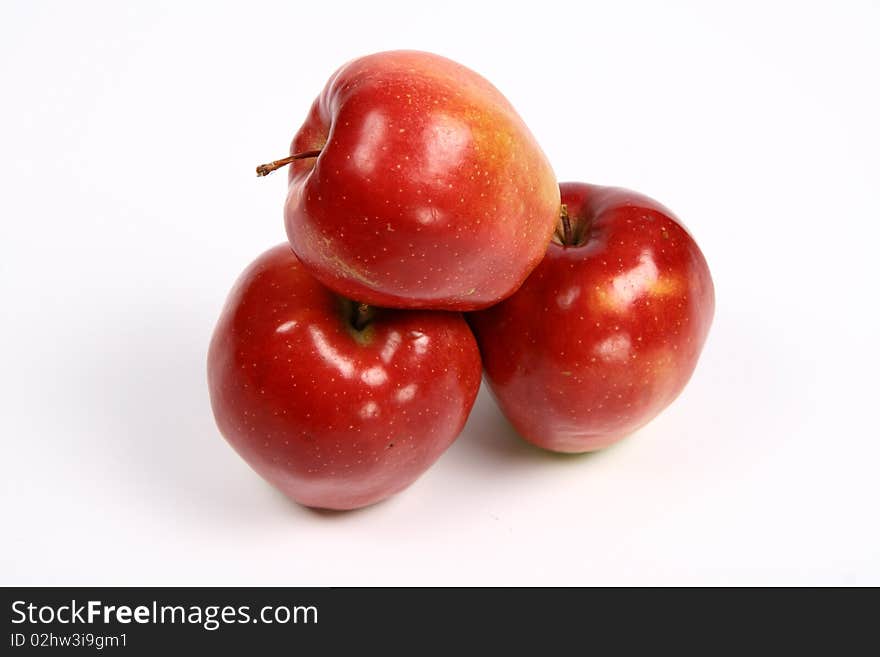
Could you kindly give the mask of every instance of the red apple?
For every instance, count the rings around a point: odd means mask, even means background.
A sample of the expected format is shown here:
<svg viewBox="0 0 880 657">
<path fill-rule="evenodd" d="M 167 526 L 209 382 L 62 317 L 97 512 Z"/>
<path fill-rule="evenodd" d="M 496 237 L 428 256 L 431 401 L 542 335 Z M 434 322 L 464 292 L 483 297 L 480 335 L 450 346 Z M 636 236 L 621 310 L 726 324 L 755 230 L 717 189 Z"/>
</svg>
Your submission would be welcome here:
<svg viewBox="0 0 880 657">
<path fill-rule="evenodd" d="M 486 377 L 502 410 L 523 438 L 546 449 L 562 452 L 587 452 L 613 444 L 649 421 L 676 398 L 692 375 L 714 314 L 714 289 L 707 263 L 691 235 L 669 210 L 647 197 L 622 189 L 574 183 L 561 184 L 562 205 L 568 216 L 539 266 L 513 296 L 496 306 L 469 316 L 482 353 Z"/>
<path fill-rule="evenodd" d="M 291 144 L 291 152 L 300 158 L 292 163 L 285 215 L 287 234 L 297 256 L 316 278 L 341 295 L 375 305 L 389 307 L 471 310 L 491 305 L 514 292 L 543 257 L 559 214 L 559 191 L 552 167 L 520 117 L 497 89 L 476 73 L 448 59 L 422 52 L 398 51 L 370 55 L 347 63 L 332 76 Z M 292 158 L 258 168 L 261 175 Z"/>
<path fill-rule="evenodd" d="M 481 369 L 477 345 L 463 317 L 457 313 L 371 309 L 340 298 L 309 275 L 286 243 L 267 251 L 245 270 L 231 292 L 213 334 L 208 357 L 208 377 L 212 406 L 219 429 L 235 450 L 265 479 L 302 505 L 333 509 L 352 509 L 380 501 L 410 485 L 450 446 L 462 429 L 479 389 Z"/>
</svg>

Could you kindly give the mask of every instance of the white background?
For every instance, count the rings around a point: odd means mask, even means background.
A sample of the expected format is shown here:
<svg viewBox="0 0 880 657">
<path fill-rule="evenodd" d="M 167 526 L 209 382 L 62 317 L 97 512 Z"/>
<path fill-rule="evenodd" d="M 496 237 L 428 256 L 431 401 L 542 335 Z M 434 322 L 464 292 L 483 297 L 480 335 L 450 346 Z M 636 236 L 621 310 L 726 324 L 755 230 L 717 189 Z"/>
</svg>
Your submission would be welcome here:
<svg viewBox="0 0 880 657">
<path fill-rule="evenodd" d="M 438 3 L 330 2 L 240 3 L 3 2 L 0 12 L 0 273 L 1 584 L 204 584 L 303 585 L 378 584 L 880 584 L 878 384 L 878 239 L 880 235 L 880 98 L 878 90 L 880 11 L 876 3 L 564 3 L 485 3 L 444 0 Z M 459 60 L 492 80 L 518 108 L 554 164 L 559 178 L 634 187 L 672 207 L 694 232 L 713 270 L 717 296 L 715 323 L 696 374 L 684 394 L 658 419 L 619 446 L 587 457 L 556 458 L 528 447 L 513 436 L 484 390 L 459 441 L 416 485 L 390 501 L 352 514 L 325 514 L 297 507 L 261 481 L 225 443 L 213 424 L 205 382 L 205 353 L 214 322 L 233 279 L 261 250 L 281 241 L 285 174 L 256 180 L 253 166 L 284 155 L 314 96 L 337 65 L 361 54 L 401 47 L 431 50 Z"/>
</svg>

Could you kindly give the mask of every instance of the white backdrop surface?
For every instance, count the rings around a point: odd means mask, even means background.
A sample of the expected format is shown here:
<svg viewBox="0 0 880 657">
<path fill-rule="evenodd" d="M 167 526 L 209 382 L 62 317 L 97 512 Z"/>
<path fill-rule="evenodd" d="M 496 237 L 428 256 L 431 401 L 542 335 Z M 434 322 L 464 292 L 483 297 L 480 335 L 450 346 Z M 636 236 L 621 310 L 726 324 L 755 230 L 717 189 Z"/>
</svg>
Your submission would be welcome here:
<svg viewBox="0 0 880 657">
<path fill-rule="evenodd" d="M 880 85 L 880 7 L 872 2 L 813 3 L 482 3 L 447 0 L 441 3 L 237 3 L 4 2 L 0 11 L 0 346 L 0 471 L 4 535 L 0 545 L 0 584 L 311 585 L 374 584 L 880 584 L 878 384 L 878 240 L 880 236 Z M 289 502 L 254 475 L 221 438 L 212 421 L 205 381 L 205 353 L 214 322 L 233 279 L 260 251 L 284 239 L 281 215 L 286 176 L 255 179 L 253 165 L 281 156 L 330 72 L 349 58 L 394 47 L 430 50 L 463 62 L 492 80 L 517 107 L 553 162 L 559 178 L 634 187 L 671 207 L 693 230 L 713 270 L 717 299 L 715 322 L 696 374 L 684 394 L 658 419 L 618 446 L 588 457 L 553 457 L 515 439 L 484 389 L 461 438 L 417 484 L 388 502 L 350 514 L 315 513 Z"/>
</svg>

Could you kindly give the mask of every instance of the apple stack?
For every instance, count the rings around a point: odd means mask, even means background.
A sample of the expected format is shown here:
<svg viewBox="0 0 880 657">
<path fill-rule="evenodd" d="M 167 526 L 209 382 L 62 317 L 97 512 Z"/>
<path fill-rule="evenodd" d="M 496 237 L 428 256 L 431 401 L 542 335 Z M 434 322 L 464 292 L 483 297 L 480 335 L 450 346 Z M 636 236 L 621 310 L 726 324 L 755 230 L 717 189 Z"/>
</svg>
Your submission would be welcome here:
<svg viewBox="0 0 880 657">
<path fill-rule="evenodd" d="M 254 470 L 297 502 L 314 508 L 351 509 L 375 503 L 407 487 L 435 462 L 461 432 L 477 395 L 483 373 L 504 414 L 526 441 L 557 452 L 588 452 L 612 444 L 651 420 L 680 393 L 694 370 L 714 313 L 714 289 L 705 259 L 689 232 L 667 208 L 635 192 L 580 183 L 559 184 L 545 155 L 510 103 L 486 79 L 448 59 L 422 52 L 398 51 L 374 54 L 346 64 L 333 75 L 292 141 L 291 156 L 257 168 L 260 176 L 289 164 L 289 189 L 284 211 L 288 241 L 261 254 L 238 279 L 219 318 L 208 353 L 208 376 L 212 406 L 221 433 Z"/>
</svg>

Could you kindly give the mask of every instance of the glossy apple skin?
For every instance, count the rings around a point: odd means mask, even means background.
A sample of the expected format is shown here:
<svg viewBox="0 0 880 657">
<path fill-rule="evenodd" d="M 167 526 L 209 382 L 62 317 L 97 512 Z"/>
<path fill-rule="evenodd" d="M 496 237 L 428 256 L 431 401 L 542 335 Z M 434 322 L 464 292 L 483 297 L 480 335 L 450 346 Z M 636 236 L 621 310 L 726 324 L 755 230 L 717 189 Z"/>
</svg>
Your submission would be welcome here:
<svg viewBox="0 0 880 657">
<path fill-rule="evenodd" d="M 707 264 L 692 236 L 668 209 L 648 198 L 628 190 L 577 183 L 565 183 L 561 186 L 562 200 L 572 219 L 575 236 L 584 231 L 579 245 L 566 247 L 553 240 L 542 262 L 515 294 L 495 307 L 468 316 L 480 346 L 486 377 L 502 410 L 523 438 L 541 447 L 558 452 L 588 452 L 615 443 L 652 419 L 679 395 L 694 371 L 714 315 L 714 287 Z"/>
<path fill-rule="evenodd" d="M 347 303 L 316 281 L 298 261 L 286 243 L 264 253 L 243 272 L 230 293 L 211 340 L 208 358 L 208 379 L 212 406 L 220 432 L 252 468 L 278 489 L 303 505 L 330 509 L 353 509 L 380 501 L 410 485 L 452 444 L 464 425 L 479 389 L 481 367 L 476 343 L 463 317 L 457 313 L 422 311 L 379 310 L 367 328 L 357 333 L 348 320 Z"/>
<path fill-rule="evenodd" d="M 559 189 L 550 164 L 524 123 L 502 94 L 478 74 L 450 60 L 424 52 L 396 51 L 375 54 L 350 62 L 333 74 L 292 143 L 291 153 L 321 149 L 320 157 L 298 161 L 291 168 L 285 220 L 289 240 L 304 265 L 323 283 L 345 297 L 384 307 L 468 310 L 490 306 L 515 291 L 542 258 L 559 214 Z"/>
</svg>

